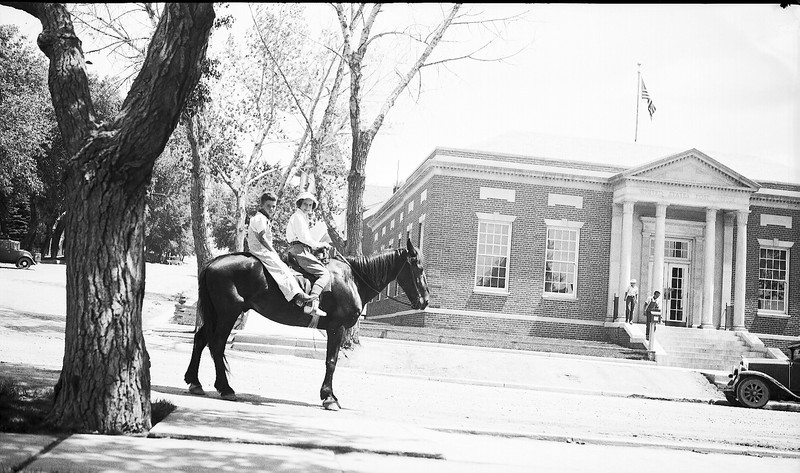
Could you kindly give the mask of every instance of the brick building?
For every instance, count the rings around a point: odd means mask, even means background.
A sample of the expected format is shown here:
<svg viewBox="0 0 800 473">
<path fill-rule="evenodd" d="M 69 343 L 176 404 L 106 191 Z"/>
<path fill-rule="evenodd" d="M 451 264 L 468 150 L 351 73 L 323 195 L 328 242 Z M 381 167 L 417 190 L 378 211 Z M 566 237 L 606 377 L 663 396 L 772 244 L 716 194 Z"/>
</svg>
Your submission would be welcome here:
<svg viewBox="0 0 800 473">
<path fill-rule="evenodd" d="M 431 296 L 430 307 L 425 312 L 410 310 L 385 296 L 403 293 L 393 284 L 367 307 L 366 318 L 397 324 L 530 336 L 617 341 L 625 316 L 623 294 L 632 278 L 637 280 L 641 293 L 634 321 L 643 323 L 642 302 L 659 287 L 666 324 L 697 329 L 749 331 L 768 346 L 781 348 L 800 338 L 800 262 L 790 258 L 800 244 L 800 184 L 757 182 L 740 174 L 695 148 L 667 155 L 653 150 L 634 150 L 636 166 L 608 165 L 524 155 L 436 148 L 378 210 L 364 220 L 364 254 L 402 245 L 408 237 L 423 250 Z M 610 154 L 617 163 L 622 151 Z"/>
</svg>

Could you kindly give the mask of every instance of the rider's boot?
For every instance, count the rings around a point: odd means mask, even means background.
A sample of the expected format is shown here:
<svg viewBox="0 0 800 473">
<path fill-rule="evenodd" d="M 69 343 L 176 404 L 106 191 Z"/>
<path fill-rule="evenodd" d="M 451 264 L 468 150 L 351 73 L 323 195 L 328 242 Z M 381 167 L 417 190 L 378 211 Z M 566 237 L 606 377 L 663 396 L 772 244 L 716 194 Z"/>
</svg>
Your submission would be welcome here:
<svg viewBox="0 0 800 473">
<path fill-rule="evenodd" d="M 324 316 L 328 314 L 319 308 L 319 300 L 320 299 L 316 298 L 308 304 L 303 307 L 304 313 L 311 315 Z"/>
<path fill-rule="evenodd" d="M 300 307 L 303 307 L 311 303 L 313 300 L 318 299 L 318 295 L 309 295 L 302 292 L 298 292 L 300 293 L 296 294 L 293 300 L 296 305 Z"/>
<path fill-rule="evenodd" d="M 310 306 L 310 308 L 308 304 L 304 307 L 304 312 L 307 314 L 322 316 L 328 315 L 323 311 L 319 307 L 319 298 L 321 293 L 323 289 L 323 286 L 315 283 L 309 295 L 312 299 Z"/>
</svg>

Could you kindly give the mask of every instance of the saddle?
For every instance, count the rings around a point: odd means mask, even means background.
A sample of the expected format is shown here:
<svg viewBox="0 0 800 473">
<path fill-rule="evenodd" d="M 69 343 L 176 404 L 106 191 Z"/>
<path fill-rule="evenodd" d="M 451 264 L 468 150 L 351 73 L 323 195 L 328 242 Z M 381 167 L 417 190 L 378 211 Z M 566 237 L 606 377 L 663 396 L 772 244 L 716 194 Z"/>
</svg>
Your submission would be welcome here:
<svg viewBox="0 0 800 473">
<path fill-rule="evenodd" d="M 304 270 L 298 263 L 294 254 L 288 253 L 282 258 L 284 262 L 292 270 L 297 281 L 306 293 L 308 293 L 313 285 L 317 278 Z M 329 262 L 329 257 L 328 252 L 321 250 L 313 254 L 320 260 L 323 265 L 328 266 Z"/>
</svg>

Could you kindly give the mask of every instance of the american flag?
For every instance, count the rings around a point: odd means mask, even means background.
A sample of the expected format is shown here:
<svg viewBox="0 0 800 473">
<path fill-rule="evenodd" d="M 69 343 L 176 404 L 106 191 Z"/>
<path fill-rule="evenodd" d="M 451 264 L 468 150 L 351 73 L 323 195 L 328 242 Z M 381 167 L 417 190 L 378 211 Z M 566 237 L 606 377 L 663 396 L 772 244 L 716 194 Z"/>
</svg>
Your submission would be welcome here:
<svg viewBox="0 0 800 473">
<path fill-rule="evenodd" d="M 651 120 L 656 110 L 656 108 L 646 88 L 643 79 L 641 82 L 642 87 L 641 96 L 642 99 L 647 101 L 648 105 L 648 110 Z"/>
</svg>

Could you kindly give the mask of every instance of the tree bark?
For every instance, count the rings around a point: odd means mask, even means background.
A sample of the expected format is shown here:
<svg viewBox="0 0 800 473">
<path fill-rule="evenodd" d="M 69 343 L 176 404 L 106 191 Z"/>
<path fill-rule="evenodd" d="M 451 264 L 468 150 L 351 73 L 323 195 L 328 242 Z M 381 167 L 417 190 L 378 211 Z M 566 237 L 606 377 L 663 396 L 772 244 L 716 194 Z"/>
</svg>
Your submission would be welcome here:
<svg viewBox="0 0 800 473">
<path fill-rule="evenodd" d="M 64 362 L 52 409 L 47 420 L 58 427 L 71 431 L 109 434 L 145 432 L 151 427 L 149 358 L 143 337 L 141 313 L 145 280 L 144 249 L 144 202 L 154 163 L 178 122 L 182 108 L 198 80 L 214 15 L 212 4 L 168 4 L 152 38 L 142 70 L 135 80 L 119 114 L 107 123 L 97 123 L 89 91 L 81 43 L 75 34 L 70 16 L 63 4 L 29 4 L 9 4 L 33 14 L 41 21 L 43 28 L 37 42 L 50 60 L 49 85 L 59 127 L 69 156 L 66 173 L 66 195 L 67 209 L 65 254 L 67 261 L 67 309 Z"/>
<path fill-rule="evenodd" d="M 59 216 L 56 222 L 55 226 L 50 242 L 50 256 L 53 258 L 57 258 L 59 252 L 61 240 L 63 234 L 66 226 L 66 214 L 64 213 Z"/>
<path fill-rule="evenodd" d="M 191 189 L 191 197 L 192 230 L 197 264 L 197 271 L 198 275 L 207 262 L 211 260 L 213 256 L 209 243 L 209 236 L 207 218 L 206 195 L 206 167 L 200 151 L 201 147 L 198 141 L 198 133 L 195 132 L 194 117 L 184 116 L 184 122 L 192 156 Z"/>
</svg>

